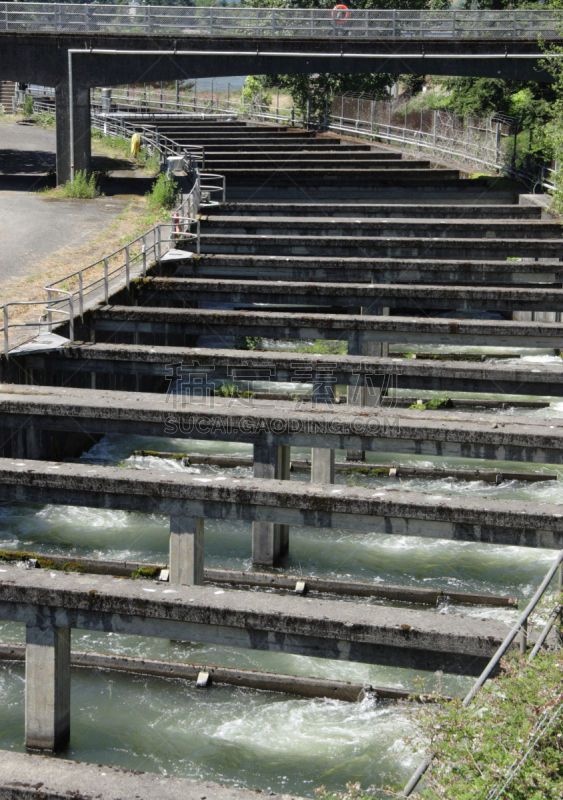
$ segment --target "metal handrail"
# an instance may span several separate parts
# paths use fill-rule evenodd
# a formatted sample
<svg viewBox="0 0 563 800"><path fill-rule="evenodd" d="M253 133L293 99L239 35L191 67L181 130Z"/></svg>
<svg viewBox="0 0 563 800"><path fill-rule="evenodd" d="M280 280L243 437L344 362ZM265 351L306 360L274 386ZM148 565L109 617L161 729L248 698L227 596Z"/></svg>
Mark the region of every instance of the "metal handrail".
<svg viewBox="0 0 563 800"><path fill-rule="evenodd" d="M221 192L223 203L226 198L226 183L225 176L200 171L197 157L166 137L162 137L160 141L153 139L153 144L163 156L172 152L183 156L183 169L192 180L192 187L171 216L171 222L158 224L110 254L45 286L47 301L12 302L4 305L3 320L4 354L9 359L9 329L18 327L45 326L51 331L53 327L52 315L56 313L64 315L69 321L69 341L74 343L74 303L77 298L79 316L83 318L85 296L89 293L102 288L105 302L109 302L111 284L123 277L128 290L134 266L140 266L140 272L144 277L147 273L147 261L152 255L157 262L162 259L164 242L168 241L174 248L176 242L194 242L197 254L201 252L200 225L197 216L202 200L202 191ZM42 305L44 309L37 323L23 322L9 322L9 306ZM123 135L124 126L115 124L110 119L107 131L109 135ZM78 287L72 290L62 289L59 285L77 279ZM86 273L97 268L103 273L85 282ZM202 184L203 180L208 181L220 178L222 185ZM110 262L117 258L119 264L110 270ZM52 293L63 294L64 298L54 299ZM200 148L202 161L204 155L203 148ZM195 224L196 232L191 230Z"/></svg>
<svg viewBox="0 0 563 800"><path fill-rule="evenodd" d="M470 690L465 696L461 704L465 709L472 701L516 638L520 634L521 638L521 652L525 652L527 637L528 620L540 601L556 573L559 569L559 592L561 592L563 581L563 549L558 554L534 595L481 674ZM431 752L420 765L404 788L402 796L409 797L412 793L430 766L436 754ZM532 661L542 645L537 643L529 656L528 662ZM548 629L549 619L540 637L543 644L552 625Z"/></svg>
<svg viewBox="0 0 563 800"><path fill-rule="evenodd" d="M341 19L329 9L218 7L144 6L55 3L34 3L31 9L18 2L2 3L0 15L0 32L108 33L119 33L136 36L173 35L190 36L243 36L256 38L293 37L330 38L340 36L355 39L486 39L528 40L536 43L539 35L545 40L561 38L559 14L551 10L522 9L495 11L483 10L440 10L426 11L403 9L351 9L347 18Z"/></svg>

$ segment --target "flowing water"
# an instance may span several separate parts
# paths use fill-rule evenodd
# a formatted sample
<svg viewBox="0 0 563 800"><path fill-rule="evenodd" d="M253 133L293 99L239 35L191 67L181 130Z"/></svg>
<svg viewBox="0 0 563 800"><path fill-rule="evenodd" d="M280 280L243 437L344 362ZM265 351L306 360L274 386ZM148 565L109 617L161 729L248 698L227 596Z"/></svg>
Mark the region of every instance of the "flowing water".
<svg viewBox="0 0 563 800"><path fill-rule="evenodd" d="M413 734L413 708L369 699L356 703L313 699L221 686L203 692L187 682L80 669L72 674L72 736L67 758L311 796L319 785L342 791L349 780L382 786L392 773L408 776L421 759L415 745L403 738ZM510 595L530 597L554 557L550 551L322 529L292 528L289 555L281 569L286 572ZM7 504L0 508L0 548L151 561L167 561L168 517L73 507ZM413 671L214 646L180 643L140 637L73 631L73 648L273 671L415 689L421 676L428 691L440 684L445 692L462 694L473 680L454 676L417 675ZM178 460L133 456L135 449L249 455L252 449L245 444L107 436L80 460L139 468L221 475L252 476L248 468L184 467ZM536 484L508 481L499 486L444 478L395 481L377 477L337 476L336 483L376 487L384 491L398 486L435 495L461 494L473 497L497 497L563 503L561 480ZM205 565L251 570L251 525L206 519ZM24 750L24 674L23 665L0 665L0 712L2 719L1 748ZM513 621L515 610L444 604L431 613L470 615ZM462 459L369 454L369 461L424 465L469 466ZM525 415L533 419L563 414L563 403L555 400L549 409L475 412ZM0 641L24 641L23 627L12 623L0 623ZM524 360L550 361L555 357L541 352L520 351ZM292 457L308 457L308 449L292 448ZM563 471L546 464L532 467L559 474ZM474 466L509 467L503 462L479 463ZM510 464L510 469L531 469L530 465ZM308 480L308 475L292 474L292 480ZM276 385L282 392L295 387Z"/></svg>

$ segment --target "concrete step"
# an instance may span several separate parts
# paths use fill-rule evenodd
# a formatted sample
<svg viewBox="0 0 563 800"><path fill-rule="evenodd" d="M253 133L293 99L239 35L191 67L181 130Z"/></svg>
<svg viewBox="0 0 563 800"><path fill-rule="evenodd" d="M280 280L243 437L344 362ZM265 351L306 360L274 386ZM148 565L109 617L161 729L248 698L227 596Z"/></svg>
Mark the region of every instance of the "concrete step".
<svg viewBox="0 0 563 800"><path fill-rule="evenodd" d="M222 153L242 152L296 152L303 151L319 153L328 153L344 151L349 152L377 152L381 155L387 155L392 158L400 158L400 154L390 153L384 153L380 151L375 151L368 145L354 145L346 142L341 145L312 139L294 140L279 139L254 143L252 139L235 143L223 139L214 143L207 143L205 147L206 153L211 155L217 152ZM185 143L188 148L190 143L188 138Z"/></svg>
<svg viewBox="0 0 563 800"><path fill-rule="evenodd" d="M276 339L316 339L348 341L348 353L355 355L366 353L366 348L370 342L421 344L425 343L457 345L545 348L558 349L563 347L563 324L559 322L499 321L447 318L337 314L248 311L120 306L101 306L90 313L89 324L99 342L108 341L129 343L133 334L140 336L139 343L150 344L157 333L181 337L187 335L255 336Z"/></svg>
<svg viewBox="0 0 563 800"><path fill-rule="evenodd" d="M157 277L135 281L132 285L133 300L139 305L149 304L154 307L198 307L198 303L212 303L242 305L257 304L323 306L370 309L369 313L377 313L376 308L450 309L486 309L490 311L507 312L519 310L560 312L563 308L563 289L538 288L460 287L416 285L290 282L261 280L249 281Z"/></svg>
<svg viewBox="0 0 563 800"><path fill-rule="evenodd" d="M495 259L505 262L507 257L539 258L559 258L561 251L561 242L557 239L532 239L436 238L353 236L327 236L255 235L238 236L231 234L220 234L206 233L201 235L201 253L206 254L224 254L290 256L335 256L348 257L352 256L396 258Z"/></svg>
<svg viewBox="0 0 563 800"><path fill-rule="evenodd" d="M246 160L241 153L239 158L234 158L226 160L218 160L212 156L206 159L206 169L213 171L219 171L232 179L238 179L241 170L248 170L251 175L278 172L283 176L286 171L293 175L300 174L299 180L303 178L305 170L310 171L306 177L308 181L311 174L321 175L326 171L339 174L345 172L355 173L388 170L395 171L400 170L413 172L417 174L420 169L429 170L431 162L423 160L411 162L399 160L382 160L369 154L360 154L357 159L354 154L350 154L350 158L325 159L324 155L305 154L297 157L283 155L274 157L269 155Z"/></svg>
<svg viewBox="0 0 563 800"><path fill-rule="evenodd" d="M563 397L563 364L529 363L523 362L515 366L493 360L483 362L445 361L399 358L392 356L386 358L332 354L328 356L273 351L170 347L155 345L98 343L63 347L41 352L15 355L2 365L2 382L18 384L28 381L32 373L35 382L44 386L64 386L68 388L90 388L91 374L95 372L98 388L120 391L136 391L163 393L169 386L170 364L178 365L178 375L206 375L214 381L234 380L243 387L247 381L270 381L272 392L278 392L278 382L295 384L296 389L306 383L318 386L322 381L322 367L328 363L336 385L363 385L384 386L387 390L406 389L418 392L437 391Z"/></svg>
<svg viewBox="0 0 563 800"><path fill-rule="evenodd" d="M516 219L520 220L541 219L542 209L538 206L502 205L454 205L437 204L433 205L395 204L377 204L361 203L345 206L335 203L236 203L226 202L213 207L209 212L215 217L227 215L257 217L353 217L357 219L376 218L426 219L430 218L462 220L467 219Z"/></svg>
<svg viewBox="0 0 563 800"><path fill-rule="evenodd" d="M351 162L340 165L332 164L325 167L305 164L294 166L292 163L266 166L244 166L239 163L237 167L221 167L221 172L227 180L227 194L231 200L231 189L242 184L246 191L261 187L266 178L270 188L284 186L296 187L302 191L308 191L309 187L342 187L343 183L351 188L358 185L372 188L374 184L383 182L397 184L430 183L459 180L459 170L441 170L438 177L435 170L429 168L429 162L399 162L377 162L362 164Z"/></svg>
<svg viewBox="0 0 563 800"><path fill-rule="evenodd" d="M352 219L326 216L290 217L260 217L215 215L213 211L208 215L200 214L202 233L244 236L279 236L283 234L293 237L301 236L334 237L340 236L353 237L406 237L410 238L433 237L443 238L561 239L563 234L560 222L554 220L434 219L388 219L358 218Z"/></svg>
<svg viewBox="0 0 563 800"><path fill-rule="evenodd" d="M253 151L241 151L237 153L216 151L211 151L206 146L206 168L218 169L222 167L232 167L243 166L247 164L259 166L262 161L264 165L274 162L293 164L318 166L326 162L331 167L335 164L349 164L353 166L357 163L376 163L381 166L388 164L395 166L402 164L409 164L415 167L427 166L430 162L426 160L404 162L394 154L349 150L345 148L330 151L320 150L292 152L274 151L265 153L261 148L257 148Z"/></svg>
<svg viewBox="0 0 563 800"><path fill-rule="evenodd" d="M173 274L178 276L229 279L315 281L374 283L407 283L412 282L465 284L484 283L496 286L503 284L561 283L563 279L563 262L552 260L548 263L529 259L522 261L437 260L429 258L420 259L398 258L340 257L232 255L212 255L204 254L198 258L189 258L169 265L162 261L160 268L164 274Z"/></svg>
<svg viewBox="0 0 563 800"><path fill-rule="evenodd" d="M256 202L319 202L358 203L373 202L421 204L449 202L459 204L489 203L494 204L512 204L518 201L517 189L490 190L477 180L460 179L457 175L446 175L446 179L442 181L443 173L429 170L420 176L411 174L404 170L398 170L392 174L360 171L354 173L347 171L332 175L326 170L325 180L320 179L316 173L314 179L309 179L310 171L302 171L284 181L280 173L271 172L259 177L249 174L247 185L243 183L241 175L227 183L227 199L231 202L251 201Z"/></svg>

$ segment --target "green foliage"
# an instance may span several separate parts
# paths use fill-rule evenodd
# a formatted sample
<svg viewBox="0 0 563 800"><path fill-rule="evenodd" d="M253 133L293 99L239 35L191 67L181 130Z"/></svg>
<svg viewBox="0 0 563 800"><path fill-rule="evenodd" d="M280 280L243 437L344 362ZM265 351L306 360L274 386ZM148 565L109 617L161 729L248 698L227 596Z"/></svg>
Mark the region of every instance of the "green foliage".
<svg viewBox="0 0 563 800"><path fill-rule="evenodd" d="M233 381L229 381L222 384L214 393L219 396L226 397L238 397L240 393L238 387Z"/></svg>
<svg viewBox="0 0 563 800"><path fill-rule="evenodd" d="M514 656L503 662L504 674L489 682L467 709L462 708L460 700L422 709L417 720L421 734L431 739L428 746L438 754L425 779L425 787L419 797L431 800L446 797L450 800L472 800L485 797L492 788L503 784L512 765L520 760L533 742L537 724L544 710L548 720L562 701L563 654L540 652L531 664ZM500 797L507 800L551 800L563 796L563 715L560 715L540 739Z"/></svg>
<svg viewBox="0 0 563 800"><path fill-rule="evenodd" d="M408 407L412 409L423 410L435 410L454 407L453 401L448 396L444 395L442 397L434 398L420 404L413 404Z"/></svg>
<svg viewBox="0 0 563 800"><path fill-rule="evenodd" d="M234 337L234 345L235 349L240 350L250 350L250 351L263 349L262 337L250 337L252 336L240 337Z"/></svg>
<svg viewBox="0 0 563 800"><path fill-rule="evenodd" d="M30 95L26 95L22 107L22 112L25 117L31 117L33 114L33 97Z"/></svg>
<svg viewBox="0 0 563 800"><path fill-rule="evenodd" d="M92 174L89 178L85 169L84 171L77 171L73 181L67 181L65 185L56 190L57 195L71 198L88 199L95 198L99 193L97 185L96 175Z"/></svg>
<svg viewBox="0 0 563 800"><path fill-rule="evenodd" d="M160 573L161 569L160 567L140 567L132 572L131 577L133 580L140 579L144 579L151 580L157 579Z"/></svg>
<svg viewBox="0 0 563 800"><path fill-rule="evenodd" d="M348 350L348 345L347 341L329 340L316 340L314 344L296 348L296 352L312 354L335 355L346 355Z"/></svg>
<svg viewBox="0 0 563 800"><path fill-rule="evenodd" d="M153 184L150 191L146 195L148 204L151 211L156 211L160 209L167 209L172 207L176 204L178 197L178 182L173 178L167 179L165 175L161 174Z"/></svg>
<svg viewBox="0 0 563 800"><path fill-rule="evenodd" d="M255 109L265 111L272 105L272 94L264 91L263 86L264 82L255 76L248 76L245 81L242 91L242 98L245 104L250 106Z"/></svg>
<svg viewBox="0 0 563 800"><path fill-rule="evenodd" d="M54 128L56 123L55 114L47 111L41 111L43 112L33 114L33 117L38 125L45 128Z"/></svg>

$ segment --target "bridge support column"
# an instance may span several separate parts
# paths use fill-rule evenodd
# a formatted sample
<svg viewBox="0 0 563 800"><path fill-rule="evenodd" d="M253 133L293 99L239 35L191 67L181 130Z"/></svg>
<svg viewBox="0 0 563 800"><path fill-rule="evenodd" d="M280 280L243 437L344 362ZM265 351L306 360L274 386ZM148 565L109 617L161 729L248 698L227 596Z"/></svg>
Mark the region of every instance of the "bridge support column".
<svg viewBox="0 0 563 800"><path fill-rule="evenodd" d="M59 750L64 748L68 743L70 735L70 629L65 627L57 627L39 618L41 610L38 611L38 624L26 626L25 707L25 745L31 749Z"/></svg>
<svg viewBox="0 0 563 800"><path fill-rule="evenodd" d="M70 109L68 79L56 86L56 163L57 185L65 184L71 177ZM90 107L90 89L74 85L74 112L74 165L75 173L85 170L91 173L91 130Z"/></svg>
<svg viewBox="0 0 563 800"><path fill-rule="evenodd" d="M252 563L256 565L273 566L289 551L289 525L258 521L253 524L252 541ZM254 444L254 463L253 474L256 479L290 480L290 447L263 444Z"/></svg>
<svg viewBox="0 0 563 800"><path fill-rule="evenodd" d="M204 518L175 514L170 516L170 538L169 551L170 583L189 585L203 585L204 581Z"/></svg>
<svg viewBox="0 0 563 800"><path fill-rule="evenodd" d="M349 385L347 393L347 402L348 406L371 407L379 407L382 403L383 389L372 385ZM385 342L364 342L360 334L349 340L348 355L363 355L373 358L386 358L389 354L389 344ZM346 461L365 461L365 451L353 450L346 450ZM377 309L370 310L370 315L389 316L389 307L382 307ZM366 313L367 309L361 308L361 314Z"/></svg>

